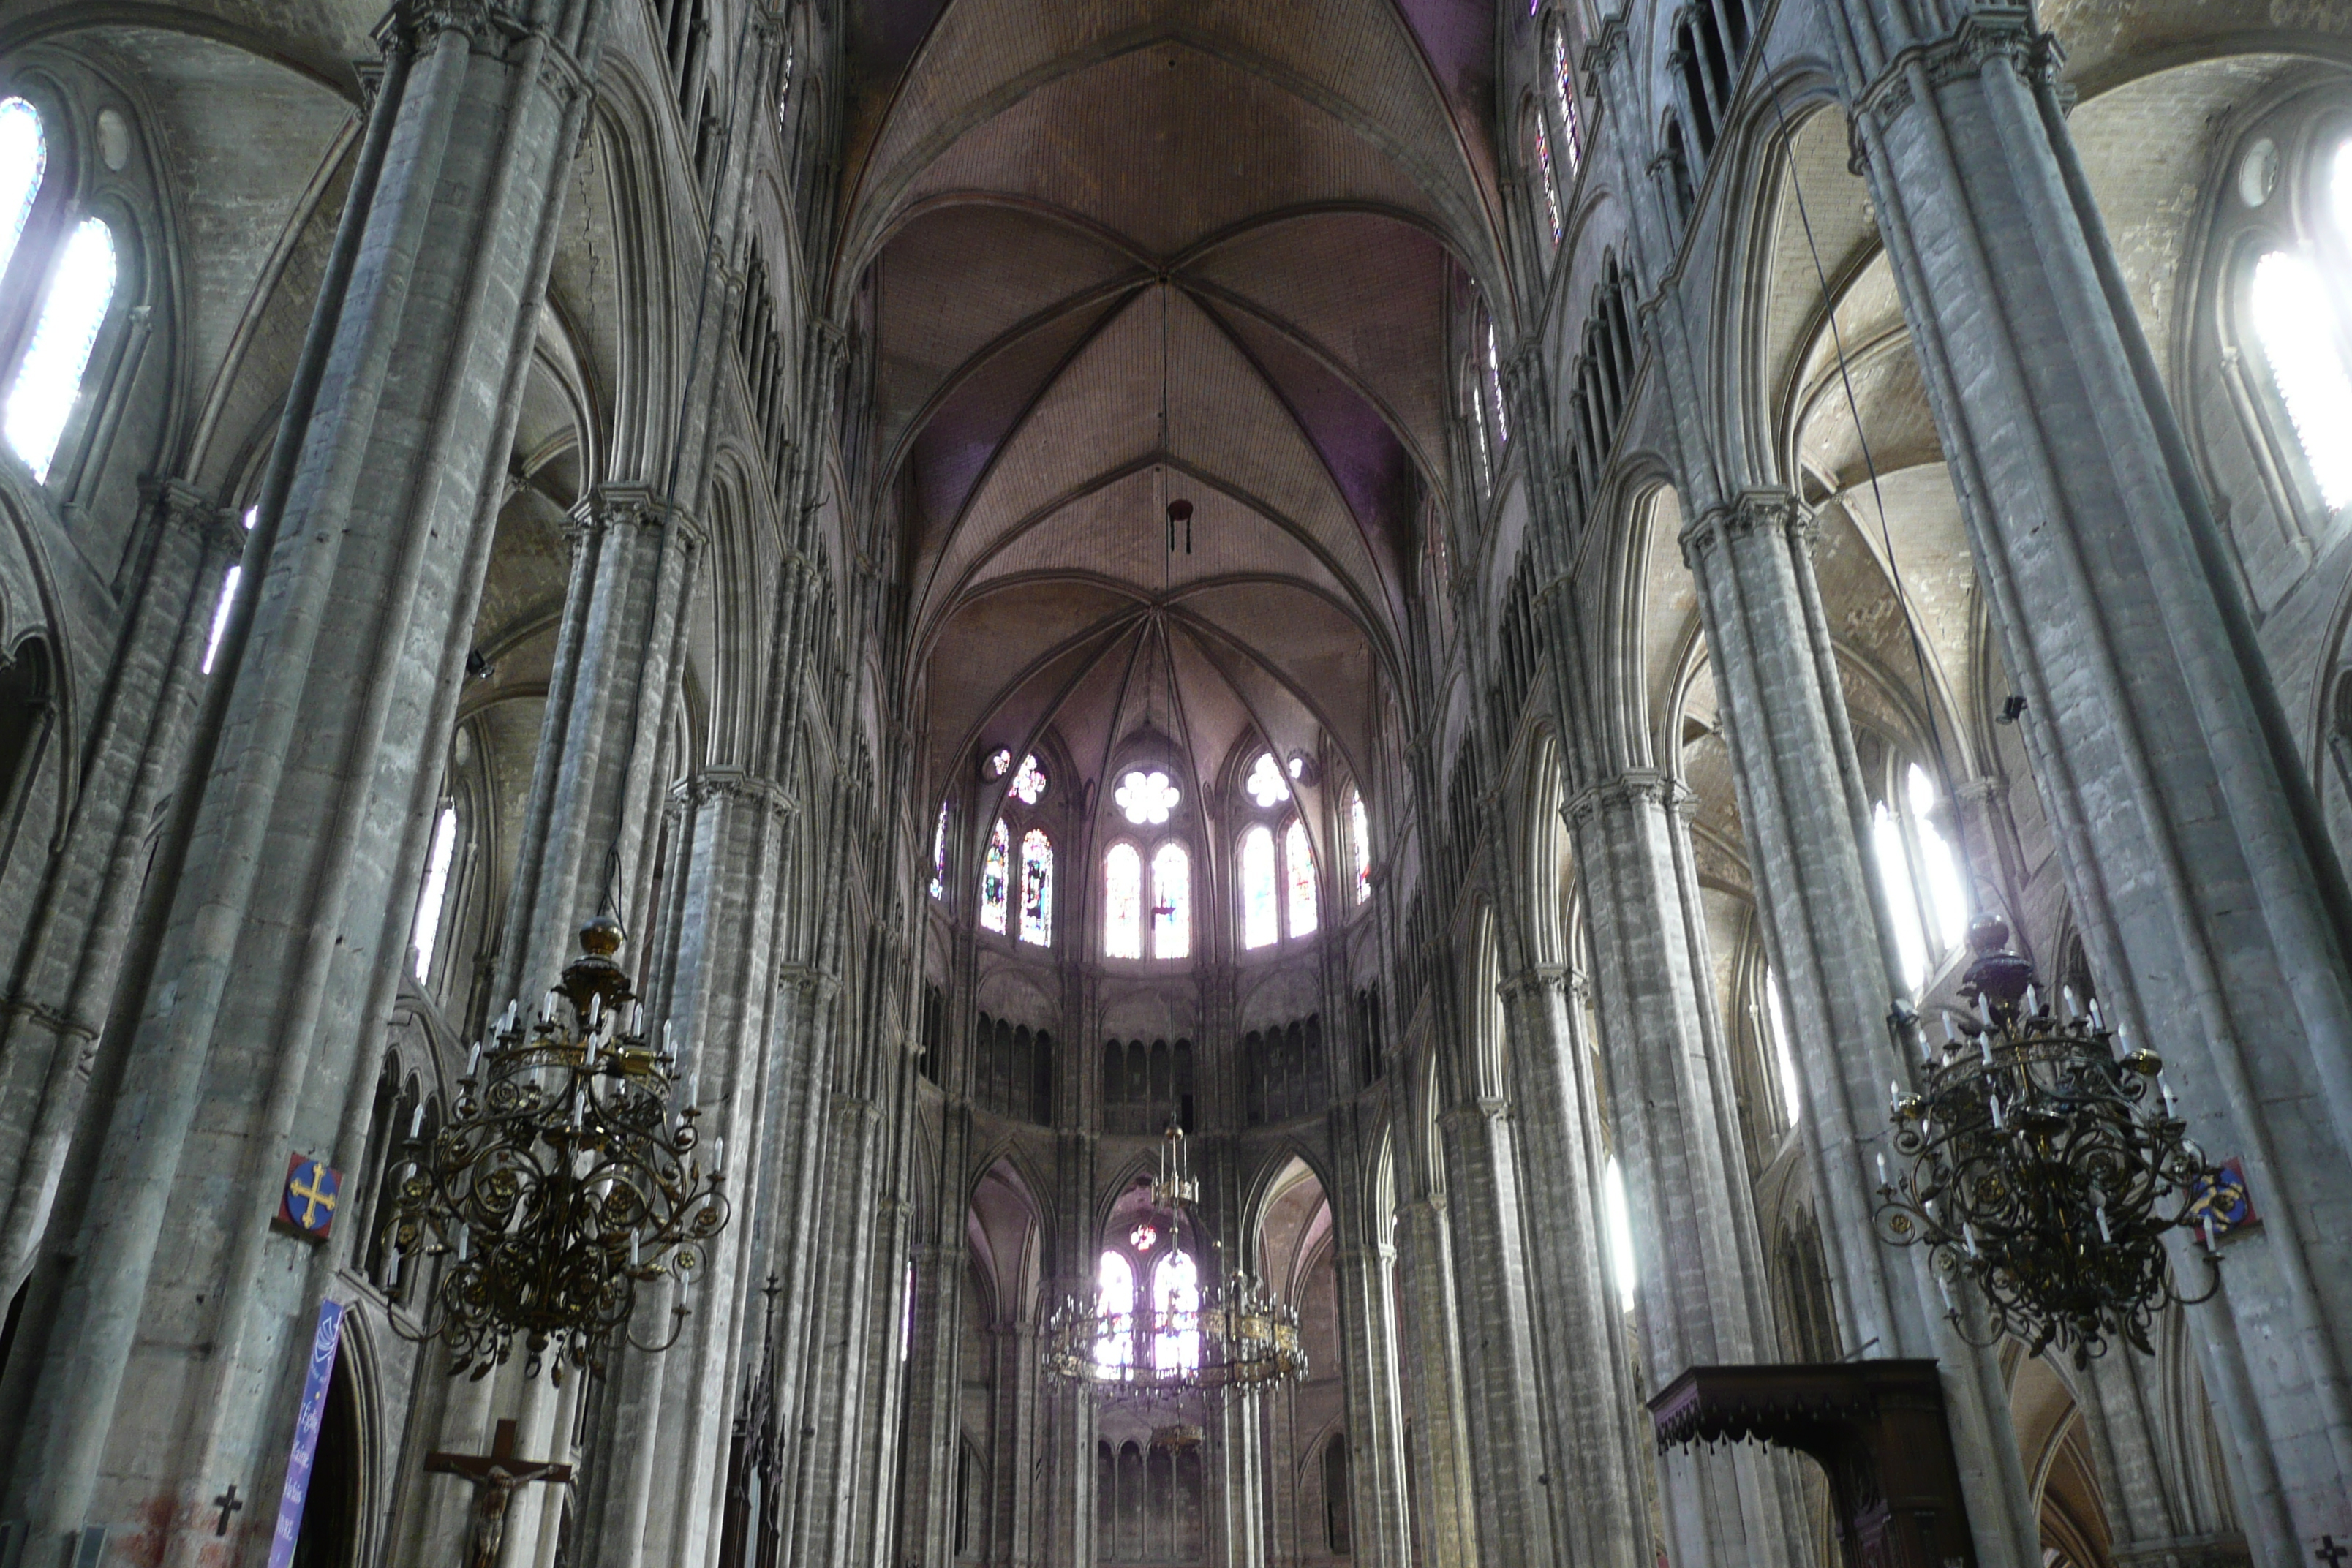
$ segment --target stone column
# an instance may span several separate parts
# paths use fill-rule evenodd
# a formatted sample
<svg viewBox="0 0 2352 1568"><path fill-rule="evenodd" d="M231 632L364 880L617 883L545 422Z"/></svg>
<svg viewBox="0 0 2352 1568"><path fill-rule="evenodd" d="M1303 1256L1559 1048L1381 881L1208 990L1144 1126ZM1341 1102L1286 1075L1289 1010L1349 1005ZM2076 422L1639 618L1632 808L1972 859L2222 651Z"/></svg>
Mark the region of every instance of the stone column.
<svg viewBox="0 0 2352 1568"><path fill-rule="evenodd" d="M1590 913L1594 991L1612 1088L1612 1125L1626 1184L1640 1277L1639 1306L1650 1381L1644 1398L1692 1365L1753 1363L1777 1344L1727 1061L1719 1031L1708 1026L1712 981L1699 929L1685 901L1678 851L1688 793L1664 773L1632 771L1580 793L1568 807ZM1675 1450L1659 1463L1675 1562L1686 1568L1734 1560L1762 1565L1787 1564L1799 1552L1765 1454L1745 1444L1714 1455Z"/></svg>
<svg viewBox="0 0 2352 1568"><path fill-rule="evenodd" d="M1875 1156L1888 1148L1887 1085L1911 1072L1890 1028L1890 1010L1907 1014L1908 1000L1889 955L1896 951L1880 889L1864 860L1868 811L1812 566L1811 518L1784 491L1758 489L1690 521L1681 536L1685 558L1694 573L1765 933L1786 1006L1803 1100L1798 1126L1817 1179L1824 1254L1847 1354L1940 1359L1976 1542L1988 1568L2029 1568L2040 1556L2032 1496L2008 1426L2006 1386L1993 1354L1970 1348L1950 1330L1923 1255L1881 1245L1874 1228Z"/></svg>
<svg viewBox="0 0 2352 1568"><path fill-rule="evenodd" d="M2026 700L2024 735L2104 1000L2166 1063L2193 1134L2208 1151L2240 1154L2265 1225L2230 1247L2221 1296L2197 1313L2206 1375L2233 1460L2243 1522L2258 1562L2308 1563L2311 1541L2352 1528L2352 901L2232 572L2232 544L2215 522L2066 127L2054 51L2024 5L1980 4L1918 11L1865 0L1828 6L1854 109L1854 131L2007 666Z"/></svg>
<svg viewBox="0 0 2352 1568"><path fill-rule="evenodd" d="M1353 1500L1352 1526L1353 1561L1361 1568L1410 1568L1397 1339L1390 1279L1397 1254L1388 1237L1390 1216L1378 1208L1375 1156L1364 1151L1359 1107L1345 1101L1333 1110L1335 1169L1354 1173L1348 1191L1331 1194L1334 1205L1336 1286Z"/></svg>
<svg viewBox="0 0 2352 1568"><path fill-rule="evenodd" d="M582 500L570 525L572 562L504 928L493 1008L508 997L534 998L569 960L578 925L609 904L624 921L645 926L642 883L650 870L649 831L665 781L655 776L679 690L686 614L704 543L702 531L684 512L643 486L604 486Z"/></svg>
<svg viewBox="0 0 2352 1568"><path fill-rule="evenodd" d="M37 899L0 914L0 949L23 954L0 1016L0 1299L13 1298L32 1261L62 1169L146 873L148 832L157 806L177 783L203 689L202 662L225 574L247 542L235 514L180 481L162 481L150 490L148 536L89 753L59 854L53 858Z"/></svg>
<svg viewBox="0 0 2352 1568"><path fill-rule="evenodd" d="M1418 1509L1421 1542L1426 1568L1467 1568L1477 1563L1477 1515L1475 1510L1458 1319L1453 1291L1453 1252L1444 1196L1430 1194L1404 1203L1399 1210L1402 1313L1405 1328L1403 1342L1412 1369L1408 1415L1415 1438L1408 1447L1408 1511Z"/></svg>
<svg viewBox="0 0 2352 1568"><path fill-rule="evenodd" d="M1538 1394L1540 1380L1513 1126L1504 1100L1474 1098L1449 1107L1440 1117L1446 1165L1447 1218L1454 1237L1453 1286L1460 1315L1471 1472L1462 1479L1475 1502L1482 1563L1550 1563L1559 1552L1545 1491L1545 1413Z"/></svg>
<svg viewBox="0 0 2352 1568"><path fill-rule="evenodd" d="M212 683L190 752L193 773L156 857L151 912L131 943L58 1195L19 1359L26 1374L0 1397L11 1480L0 1517L26 1521L41 1553L88 1529L138 1533L153 1560L177 1565L215 1547L204 1501L231 1479L256 1499L274 1495L290 1436L303 1338L347 1236L324 1249L268 1231L290 1151L321 1151L354 1169L369 1087L354 1060L370 1053L396 983L467 640L572 154L584 123L601 5L555 0L520 11L486 0L402 0L379 31L388 58L259 504L251 559L269 563L254 601L233 613L222 654L235 678Z"/></svg>
<svg viewBox="0 0 2352 1568"><path fill-rule="evenodd" d="M1628 1356L1615 1290L1607 1275L1607 1244L1599 1201L1605 1165L1600 1125L1601 1098L1591 1055L1570 1023L1565 971L1536 967L1505 980L1502 986L1520 1159L1519 1179L1528 1226L1527 1253L1536 1283L1540 1368L1547 1410L1549 1501L1569 1563L1629 1568L1644 1561L1648 1528L1638 1506L1638 1455L1631 1446L1644 1437L1639 1392L1627 1375Z"/></svg>

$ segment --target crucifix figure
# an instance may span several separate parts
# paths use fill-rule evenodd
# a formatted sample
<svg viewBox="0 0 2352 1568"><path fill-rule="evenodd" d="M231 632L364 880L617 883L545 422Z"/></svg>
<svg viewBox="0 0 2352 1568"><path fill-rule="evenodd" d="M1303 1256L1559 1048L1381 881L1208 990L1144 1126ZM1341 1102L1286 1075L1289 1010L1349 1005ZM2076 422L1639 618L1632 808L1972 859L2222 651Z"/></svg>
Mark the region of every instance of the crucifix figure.
<svg viewBox="0 0 2352 1568"><path fill-rule="evenodd" d="M497 1423L490 1454L478 1456L437 1452L427 1455L424 1467L428 1473L451 1473L466 1478L479 1489L475 1521L467 1549L467 1568L495 1568L514 1488L533 1481L561 1484L569 1482L572 1473L568 1465L523 1460L515 1456L516 1422L503 1419Z"/></svg>
<svg viewBox="0 0 2352 1568"><path fill-rule="evenodd" d="M213 1500L212 1506L220 1510L215 1531L216 1537L224 1537L227 1532L231 1516L234 1512L242 1510L245 1506L244 1500L238 1498L236 1486L232 1482L225 1493Z"/></svg>
<svg viewBox="0 0 2352 1568"><path fill-rule="evenodd" d="M2315 1552L2315 1557L2331 1568L2340 1568L2347 1555L2352 1555L2352 1548L2335 1542L2331 1534L2322 1536L2322 1546Z"/></svg>

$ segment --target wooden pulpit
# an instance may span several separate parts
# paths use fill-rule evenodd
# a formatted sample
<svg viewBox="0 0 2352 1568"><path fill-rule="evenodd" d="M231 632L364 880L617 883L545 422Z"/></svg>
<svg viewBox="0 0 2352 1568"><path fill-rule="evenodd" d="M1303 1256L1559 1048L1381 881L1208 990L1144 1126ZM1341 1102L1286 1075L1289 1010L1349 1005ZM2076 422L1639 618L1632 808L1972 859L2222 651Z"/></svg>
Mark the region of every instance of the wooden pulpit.
<svg viewBox="0 0 2352 1568"><path fill-rule="evenodd" d="M1929 1360L1867 1360L1843 1363L1692 1367L1649 1402L1661 1450L1682 1444L1752 1440L1803 1451L1819 1462L1829 1479L1844 1568L1976 1568L1977 1559L1968 1524L1937 1364Z"/></svg>

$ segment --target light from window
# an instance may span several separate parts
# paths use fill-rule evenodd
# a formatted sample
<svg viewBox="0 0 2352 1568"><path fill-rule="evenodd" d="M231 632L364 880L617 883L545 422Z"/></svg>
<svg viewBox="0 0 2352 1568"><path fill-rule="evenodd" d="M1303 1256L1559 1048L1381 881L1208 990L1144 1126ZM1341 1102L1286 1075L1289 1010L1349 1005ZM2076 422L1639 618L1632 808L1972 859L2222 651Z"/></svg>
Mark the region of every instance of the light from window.
<svg viewBox="0 0 2352 1568"><path fill-rule="evenodd" d="M983 862L982 882L980 921L983 928L1000 933L1006 931L1011 868L1010 837L1004 822L1000 817L992 827Z"/></svg>
<svg viewBox="0 0 2352 1568"><path fill-rule="evenodd" d="M207 643L201 665L201 672L208 675L213 670L233 603L236 591L241 577L241 563L232 563L226 572L209 631Z"/></svg>
<svg viewBox="0 0 2352 1568"><path fill-rule="evenodd" d="M1915 763L1908 769L1906 790L1919 844L1939 949L1946 952L1958 946L1965 936L1968 921L1968 898L1958 858L1936 826L1930 815L1937 802L1934 787L1925 768Z"/></svg>
<svg viewBox="0 0 2352 1568"><path fill-rule="evenodd" d="M1533 125L1534 152L1541 185L1541 193L1547 212L1550 239L1556 247L1564 236L1559 190L1553 164L1549 142L1540 117L1537 116Z"/></svg>
<svg viewBox="0 0 2352 1568"><path fill-rule="evenodd" d="M1158 1237L1157 1228L1149 1223L1139 1223L1130 1230L1129 1237L1129 1244L1138 1254L1149 1253L1156 1244Z"/></svg>
<svg viewBox="0 0 2352 1568"><path fill-rule="evenodd" d="M1795 1125L1801 1112L1801 1086L1791 1050L1781 995L1777 978L1768 967L1765 975L1768 1026L1775 1066L1782 1095L1784 1120L1790 1126Z"/></svg>
<svg viewBox="0 0 2352 1568"><path fill-rule="evenodd" d="M944 895L947 858L946 832L948 825L948 805L944 801L940 808L935 831L933 875L929 887L929 895L935 900L941 899Z"/></svg>
<svg viewBox="0 0 2352 1568"><path fill-rule="evenodd" d="M1134 959L1142 956L1142 861L1135 846L1122 843L1114 845L1105 858L1106 910L1105 921L1105 951L1108 957Z"/></svg>
<svg viewBox="0 0 2352 1568"><path fill-rule="evenodd" d="M1157 770L1128 772L1114 793L1114 801L1130 824L1142 826L1165 824L1181 798L1181 793L1165 773Z"/></svg>
<svg viewBox="0 0 2352 1568"><path fill-rule="evenodd" d="M1563 132L1560 153L1568 177L1572 181L1580 166L1582 153L1580 120L1566 31L1556 20L1550 37L1555 92Z"/></svg>
<svg viewBox="0 0 2352 1568"><path fill-rule="evenodd" d="M38 114L22 97L0 101L0 276L5 274L42 185L46 165L46 142Z"/></svg>
<svg viewBox="0 0 2352 1568"><path fill-rule="evenodd" d="M1025 805L1034 805L1047 786L1048 780L1033 755L1024 756L1010 787L1012 793Z"/></svg>
<svg viewBox="0 0 2352 1568"><path fill-rule="evenodd" d="M1499 352L1496 326L1490 318L1486 322L1485 341L1487 384L1492 402L1497 446L1507 446L1511 438L1500 374Z"/></svg>
<svg viewBox="0 0 2352 1568"><path fill-rule="evenodd" d="M199 672L208 675L213 670L241 574L241 563L232 563L226 570L208 633L206 647ZM257 516L257 506L247 508L243 516L243 526L248 533L254 528Z"/></svg>
<svg viewBox="0 0 2352 1568"><path fill-rule="evenodd" d="M1482 489L1491 489L1493 481L1492 457L1486 418L1484 398L1475 372L1472 372L1467 377L1467 407L1474 431Z"/></svg>
<svg viewBox="0 0 2352 1568"><path fill-rule="evenodd" d="M2253 272L2251 303L2255 328L2275 386L2326 506L2332 510L2352 504L2352 379L2338 351L2336 314L2323 279L2310 260L2274 250L2261 258ZM2339 194L2347 184L2340 153L2336 180Z"/></svg>
<svg viewBox="0 0 2352 1568"><path fill-rule="evenodd" d="M1046 946L1051 941L1052 889L1054 852L1047 836L1042 829L1033 828L1024 835L1022 848L1022 893L1019 937L1023 942Z"/></svg>
<svg viewBox="0 0 2352 1568"><path fill-rule="evenodd" d="M447 889L448 878L454 853L457 819L454 805L445 805L439 813L429 849L425 876L413 922L412 949L415 975L421 982L428 979Z"/></svg>
<svg viewBox="0 0 2352 1568"><path fill-rule="evenodd" d="M1197 1267L1190 1254L1179 1249L1169 1251L1152 1273L1153 1309L1160 1327L1154 1337L1153 1355L1155 1369L1161 1373L1194 1370L1200 1365L1201 1345Z"/></svg>
<svg viewBox="0 0 2352 1568"><path fill-rule="evenodd" d="M1134 1314L1136 1291L1132 1268L1120 1253L1106 1249L1098 1262L1097 1289L1102 1326L1093 1352L1097 1367L1108 1371L1128 1367L1132 1363Z"/></svg>
<svg viewBox="0 0 2352 1568"><path fill-rule="evenodd" d="M2352 136L2347 136L2339 145L2333 160L2330 176L2330 204L2335 223L2343 240L2352 246Z"/></svg>
<svg viewBox="0 0 2352 1568"><path fill-rule="evenodd" d="M1317 929L1318 910L1312 851L1302 820L1293 820L1285 834L1285 846L1289 933L1294 939L1312 933Z"/></svg>
<svg viewBox="0 0 2352 1568"><path fill-rule="evenodd" d="M1279 938L1274 838L1270 829L1263 824L1251 827L1242 839L1240 867L1243 909L1243 939L1244 949L1257 949L1272 944Z"/></svg>
<svg viewBox="0 0 2352 1568"><path fill-rule="evenodd" d="M66 246L48 290L36 331L8 398L5 420L7 440L38 481L44 481L72 407L95 340L112 298L116 279L115 247L110 227L94 216L78 225Z"/></svg>
<svg viewBox="0 0 2352 1568"><path fill-rule="evenodd" d="M1013 754L1008 748L999 748L989 755L983 764L983 776L990 780L1000 779L1012 765Z"/></svg>
<svg viewBox="0 0 2352 1568"><path fill-rule="evenodd" d="M1348 807L1349 827L1354 863L1354 899L1360 905L1368 900L1370 892L1370 862L1369 851L1368 815L1360 794L1351 785L1349 792Z"/></svg>
<svg viewBox="0 0 2352 1568"><path fill-rule="evenodd" d="M1631 1313L1636 1303L1638 1275L1630 1209L1622 1172L1618 1159L1612 1153L1605 1163L1603 1190L1603 1214L1612 1273L1618 1290L1622 1310Z"/></svg>
<svg viewBox="0 0 2352 1568"><path fill-rule="evenodd" d="M1151 911L1154 956L1161 960L1189 957L1191 931L1189 857L1183 846L1173 842L1162 845L1152 859L1153 906Z"/></svg>
<svg viewBox="0 0 2352 1568"><path fill-rule="evenodd" d="M1259 808L1265 809L1289 799L1291 792L1287 782L1270 753L1261 753L1255 761L1244 786Z"/></svg>
<svg viewBox="0 0 2352 1568"><path fill-rule="evenodd" d="M1906 984L1916 989L1927 976L1927 952L1920 918L1920 909L1900 825L1884 800L1875 806L1873 818L1873 846L1883 893L1890 908L1896 933L1899 963Z"/></svg>
<svg viewBox="0 0 2352 1568"><path fill-rule="evenodd" d="M910 1258L906 1272L898 1358L902 1364L909 1358L915 1319L915 1300L916 1270L914 1262Z"/></svg>

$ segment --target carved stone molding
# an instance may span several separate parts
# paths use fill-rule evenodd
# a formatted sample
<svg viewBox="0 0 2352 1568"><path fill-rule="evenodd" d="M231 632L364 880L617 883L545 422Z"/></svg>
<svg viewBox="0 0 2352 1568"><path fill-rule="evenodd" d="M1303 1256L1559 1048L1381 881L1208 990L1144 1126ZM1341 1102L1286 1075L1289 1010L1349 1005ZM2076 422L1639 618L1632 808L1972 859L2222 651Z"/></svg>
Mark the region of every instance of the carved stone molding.
<svg viewBox="0 0 2352 1568"><path fill-rule="evenodd" d="M1956 80L1979 75L1990 61L2005 61L2024 81L2056 81L2063 52L2053 36L2035 27L2032 12L2024 5L1981 4L1964 16L1952 33L1899 49L1858 98L1858 110L1872 113L1882 125L1891 122L1915 103L1913 67L1922 68L1930 92Z"/></svg>
<svg viewBox="0 0 2352 1568"><path fill-rule="evenodd" d="M1685 525L1679 537L1685 562L1696 572L1718 545L1771 528L1779 528L1792 543L1810 551L1816 525L1813 512L1788 490L1776 487L1761 487L1742 492L1731 503L1710 508Z"/></svg>
<svg viewBox="0 0 2352 1568"><path fill-rule="evenodd" d="M1571 827L1580 829L1591 826L1605 810L1648 804L1662 811L1689 812L1696 799L1693 792L1672 774L1659 770L1640 769L1628 771L1584 789L1566 804L1562 814Z"/></svg>
<svg viewBox="0 0 2352 1568"><path fill-rule="evenodd" d="M667 531L689 550L697 550L705 542L706 532L691 513L673 500L666 502L657 491L646 485L604 485L593 490L575 506L565 528L575 544L588 536L630 526L652 534Z"/></svg>
<svg viewBox="0 0 2352 1568"><path fill-rule="evenodd" d="M235 510L221 506L208 494L175 478L148 481L144 488L149 505L154 509L164 529L192 533L207 552L231 556L242 553L246 530Z"/></svg>
<svg viewBox="0 0 2352 1568"><path fill-rule="evenodd" d="M779 817L791 816L797 805L789 791L780 783L733 770L705 770L677 785L677 794L683 801L698 808L719 800L758 806Z"/></svg>
<svg viewBox="0 0 2352 1568"><path fill-rule="evenodd" d="M1497 986L1498 994L1508 1004L1528 998L1539 998L1548 994L1567 994L1573 978L1565 965L1538 964L1501 979Z"/></svg>

